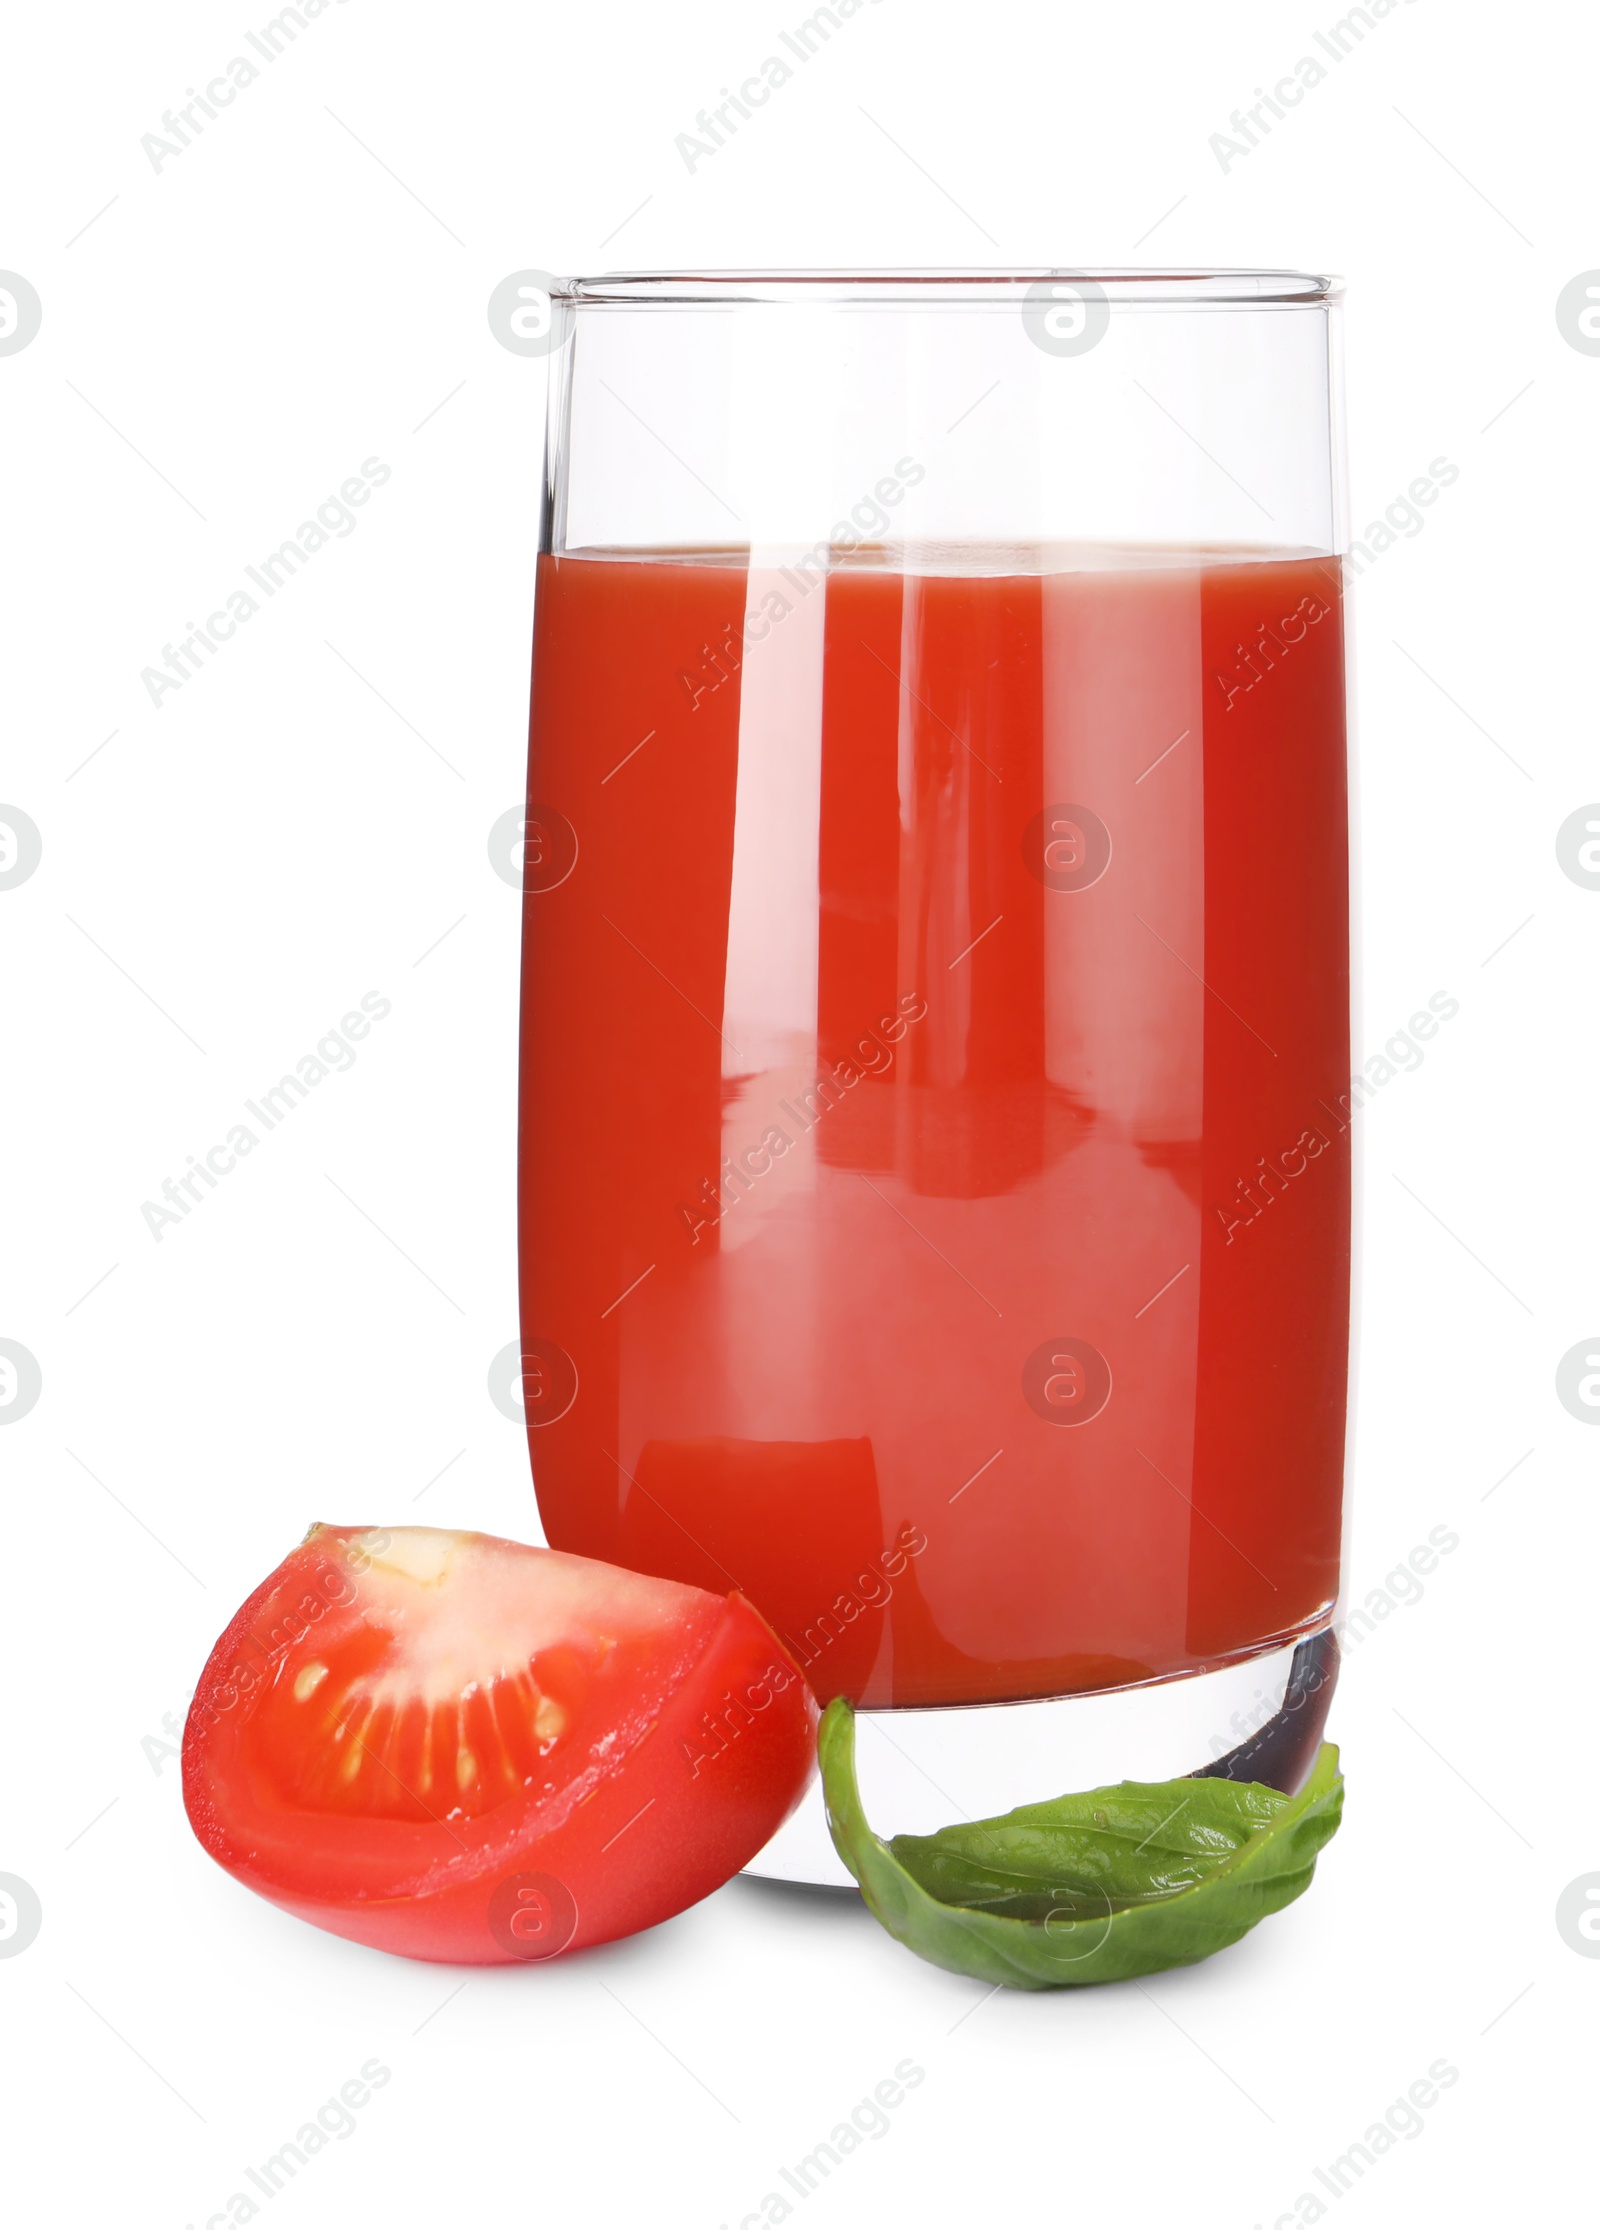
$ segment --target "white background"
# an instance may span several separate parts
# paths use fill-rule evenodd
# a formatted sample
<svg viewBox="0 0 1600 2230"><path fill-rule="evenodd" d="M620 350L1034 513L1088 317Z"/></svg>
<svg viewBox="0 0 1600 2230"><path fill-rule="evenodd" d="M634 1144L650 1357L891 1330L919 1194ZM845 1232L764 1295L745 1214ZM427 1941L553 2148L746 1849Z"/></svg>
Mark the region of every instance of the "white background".
<svg viewBox="0 0 1600 2230"><path fill-rule="evenodd" d="M1282 5L1055 7L878 0L692 176L673 143L808 10L725 5L567 9L340 0L159 175L139 139L245 47L248 7L100 5L21 13L7 36L0 260L39 289L42 332L0 365L7 670L1 793L43 832L39 871L0 898L5 1148L0 1330L39 1358L43 1396L4 1432L6 1748L0 1862L42 1898L39 1940L0 1967L0 2095L20 2220L198 2227L368 2058L393 2079L269 2208L274 2223L735 2225L903 2059L926 2079L796 2215L821 2224L1001 2221L1271 2226L1306 2192L1369 2224L1567 2219L1553 2186L1577 2172L1600 1970L1557 1933L1557 1895L1600 1863L1589 1715L1597 1438L1555 1398L1557 1361L1600 1327L1592 1134L1599 899L1560 872L1556 828L1600 792L1593 707L1595 439L1600 363L1560 337L1556 295L1600 259L1592 101L1600 59L1585 11L1409 0L1226 173L1207 142L1343 11ZM495 345L484 304L506 272L701 265L1155 263L1326 268L1344 273L1353 517L1361 527L1443 454L1460 476L1354 594L1366 1055L1441 989L1461 1013L1365 1114L1364 1282L1352 1585L1358 1601L1440 1524L1461 1544L1351 1655L1333 1715L1350 1779L1346 1823L1307 1899L1207 1966L1108 1991L999 1996L915 1962L857 1906L734 1884L654 1934L548 1969L453 1974L337 1943L250 1899L192 1841L160 1736L233 1608L312 1520L455 1523L537 1538L523 1439L487 1399L487 1365L515 1334L513 1195L518 896L489 868L487 830L521 794L543 369ZM139 674L370 455L393 475L336 540L183 690L152 707ZM359 1053L158 1245L139 1209L370 989L394 1005ZM1345 2199L1313 2179L1441 2057L1460 2079Z"/></svg>

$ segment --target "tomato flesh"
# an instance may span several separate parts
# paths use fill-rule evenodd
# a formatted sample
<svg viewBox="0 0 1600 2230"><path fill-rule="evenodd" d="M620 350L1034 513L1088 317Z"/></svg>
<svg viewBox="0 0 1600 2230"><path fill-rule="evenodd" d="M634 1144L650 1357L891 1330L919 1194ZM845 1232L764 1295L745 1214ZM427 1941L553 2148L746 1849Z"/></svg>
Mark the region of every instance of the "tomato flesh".
<svg viewBox="0 0 1600 2230"><path fill-rule="evenodd" d="M494 1964L543 1957L649 1927L709 1893L755 1853L794 1807L812 1771L816 1709L803 1680L771 1630L747 1602L549 1550L469 1533L318 1526L247 1601L213 1651L190 1710L182 1758L186 1807L200 1842L237 1879L303 1918L364 1943L428 1959Z"/></svg>

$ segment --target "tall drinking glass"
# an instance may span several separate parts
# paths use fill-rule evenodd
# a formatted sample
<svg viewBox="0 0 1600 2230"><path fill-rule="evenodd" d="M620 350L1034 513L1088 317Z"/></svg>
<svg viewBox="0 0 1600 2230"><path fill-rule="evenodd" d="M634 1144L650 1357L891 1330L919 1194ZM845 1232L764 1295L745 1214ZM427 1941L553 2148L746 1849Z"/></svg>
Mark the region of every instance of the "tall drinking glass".
<svg viewBox="0 0 1600 2230"><path fill-rule="evenodd" d="M520 1213L523 1382L537 1499L551 1544L754 1600L826 1699L844 1693L864 1710L861 1775L875 1822L919 1830L1109 1779L1182 1773L1227 1752L1320 1680L1324 1710L1340 1554L1349 1305L1348 865L1339 496L1329 281L1288 273L772 273L628 276L561 282L552 298L550 422L537 593L526 841ZM814 1796L757 1862L758 1871L842 1882Z"/></svg>

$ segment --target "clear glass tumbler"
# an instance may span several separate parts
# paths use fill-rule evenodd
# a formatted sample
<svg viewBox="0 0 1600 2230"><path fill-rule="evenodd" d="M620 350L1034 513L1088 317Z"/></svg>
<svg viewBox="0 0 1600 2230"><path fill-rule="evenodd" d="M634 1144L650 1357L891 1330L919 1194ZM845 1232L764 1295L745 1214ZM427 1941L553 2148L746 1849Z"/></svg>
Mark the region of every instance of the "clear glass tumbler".
<svg viewBox="0 0 1600 2230"><path fill-rule="evenodd" d="M535 629L525 880L520 1217L524 1389L536 1491L551 1544L753 1599L827 1698L863 1706L862 1783L876 1825L919 1830L1109 1779L1202 1768L1299 1703L1299 1750L1326 1708L1341 1546L1350 1278L1348 876L1340 487L1329 281L1283 272L647 274L561 282L552 299L550 424ZM843 1882L814 1796L756 1863L759 1872Z"/></svg>

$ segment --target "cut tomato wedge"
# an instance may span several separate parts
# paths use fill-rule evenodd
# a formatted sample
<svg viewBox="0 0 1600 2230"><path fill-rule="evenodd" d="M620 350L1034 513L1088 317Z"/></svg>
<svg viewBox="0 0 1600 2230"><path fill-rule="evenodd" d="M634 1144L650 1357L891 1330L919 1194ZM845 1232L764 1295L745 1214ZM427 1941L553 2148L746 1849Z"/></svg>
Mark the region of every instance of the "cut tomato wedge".
<svg viewBox="0 0 1600 2230"><path fill-rule="evenodd" d="M759 1850L796 1805L814 1767L816 1707L792 1659L750 1603L571 1555L468 1532L316 1526L243 1606L212 1652L190 1710L183 1746L184 1803L199 1841L224 1868L264 1897L341 1936L418 1958L479 1964L536 1960L647 1928L706 1896Z"/></svg>

